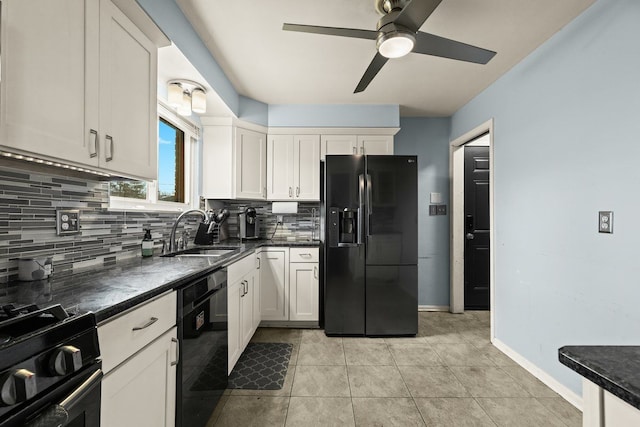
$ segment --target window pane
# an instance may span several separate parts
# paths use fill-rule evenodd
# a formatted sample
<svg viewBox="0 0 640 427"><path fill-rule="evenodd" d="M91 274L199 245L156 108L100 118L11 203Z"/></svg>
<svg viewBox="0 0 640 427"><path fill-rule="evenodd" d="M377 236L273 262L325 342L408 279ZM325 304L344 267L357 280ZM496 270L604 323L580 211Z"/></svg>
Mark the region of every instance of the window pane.
<svg viewBox="0 0 640 427"><path fill-rule="evenodd" d="M158 165L158 200L163 201L180 202L184 202L184 177L183 156L184 132L162 119L160 119L159 126Z"/></svg>
<svg viewBox="0 0 640 427"><path fill-rule="evenodd" d="M147 199L147 182L143 181L111 181L110 184L110 195L112 196L132 198L139 199Z"/></svg>

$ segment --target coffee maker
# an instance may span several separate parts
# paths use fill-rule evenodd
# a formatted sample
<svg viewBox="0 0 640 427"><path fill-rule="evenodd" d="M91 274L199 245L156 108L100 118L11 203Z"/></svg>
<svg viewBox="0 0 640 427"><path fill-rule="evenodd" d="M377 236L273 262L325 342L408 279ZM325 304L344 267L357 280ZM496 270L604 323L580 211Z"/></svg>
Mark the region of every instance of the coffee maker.
<svg viewBox="0 0 640 427"><path fill-rule="evenodd" d="M259 221L256 210L251 207L247 207L244 211L238 214L239 234L240 239L255 239L259 238Z"/></svg>

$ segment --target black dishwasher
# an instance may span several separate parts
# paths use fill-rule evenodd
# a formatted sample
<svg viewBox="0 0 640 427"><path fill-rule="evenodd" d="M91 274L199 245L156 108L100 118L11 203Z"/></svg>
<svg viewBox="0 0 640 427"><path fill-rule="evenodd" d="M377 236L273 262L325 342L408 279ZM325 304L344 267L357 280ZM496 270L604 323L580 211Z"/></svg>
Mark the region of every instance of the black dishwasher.
<svg viewBox="0 0 640 427"><path fill-rule="evenodd" d="M178 290L178 336L180 343L180 362L177 368L176 427L198 427L205 426L227 386L228 345L227 336L227 269L220 269L193 282Z"/></svg>

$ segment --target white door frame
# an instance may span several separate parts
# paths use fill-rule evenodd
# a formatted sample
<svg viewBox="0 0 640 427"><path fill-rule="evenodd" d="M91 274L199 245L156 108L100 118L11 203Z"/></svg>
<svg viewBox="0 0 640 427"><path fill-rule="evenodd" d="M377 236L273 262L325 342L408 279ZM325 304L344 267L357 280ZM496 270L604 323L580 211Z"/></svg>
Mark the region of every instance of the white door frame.
<svg viewBox="0 0 640 427"><path fill-rule="evenodd" d="M450 273L451 277L450 286L450 313L464 313L464 307L464 202L464 145L484 134L489 133L490 169L489 202L490 226L490 278L491 338L493 342L494 332L494 318L495 314L494 293L494 244L495 240L494 213L494 126L493 119L491 119L450 142L450 175L451 185L450 196L451 210L450 235Z"/></svg>

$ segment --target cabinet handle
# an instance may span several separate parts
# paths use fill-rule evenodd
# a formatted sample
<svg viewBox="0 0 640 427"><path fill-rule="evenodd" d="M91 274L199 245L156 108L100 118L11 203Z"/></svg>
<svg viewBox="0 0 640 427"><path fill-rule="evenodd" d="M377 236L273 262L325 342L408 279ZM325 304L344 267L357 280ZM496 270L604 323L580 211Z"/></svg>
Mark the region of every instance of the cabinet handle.
<svg viewBox="0 0 640 427"><path fill-rule="evenodd" d="M361 146L360 148L362 156L363 154L364 156L365 152L364 146Z"/></svg>
<svg viewBox="0 0 640 427"><path fill-rule="evenodd" d="M113 160L113 152L114 150L113 137L109 135L105 135L105 140L109 142L109 154L105 156L105 160L108 162L112 160Z"/></svg>
<svg viewBox="0 0 640 427"><path fill-rule="evenodd" d="M289 197L293 197L292 188L293 187L289 187Z"/></svg>
<svg viewBox="0 0 640 427"><path fill-rule="evenodd" d="M245 295L248 294L249 289L248 282L249 281L245 281Z"/></svg>
<svg viewBox="0 0 640 427"><path fill-rule="evenodd" d="M298 187L296 187L296 197L299 197L300 192L300 188Z"/></svg>
<svg viewBox="0 0 640 427"><path fill-rule="evenodd" d="M298 255L301 257L308 258L309 258L313 257L311 253L302 253Z"/></svg>
<svg viewBox="0 0 640 427"><path fill-rule="evenodd" d="M353 151L353 154L356 155L357 153L357 147L355 146L352 147Z"/></svg>
<svg viewBox="0 0 640 427"><path fill-rule="evenodd" d="M256 258L257 262L257 269L259 270L261 267L261 258L259 257Z"/></svg>
<svg viewBox="0 0 640 427"><path fill-rule="evenodd" d="M241 285L242 291L240 296L241 298L245 296L245 281L242 281L240 285Z"/></svg>
<svg viewBox="0 0 640 427"><path fill-rule="evenodd" d="M176 346L176 351L175 355L176 355L175 361L171 362L170 365L172 366L176 366L179 362L180 356L179 343L177 339L172 337L171 340Z"/></svg>
<svg viewBox="0 0 640 427"><path fill-rule="evenodd" d="M90 129L90 133L89 152L89 157L92 158L96 157L98 154L98 134L96 130L92 129ZM93 150L90 148L93 147Z"/></svg>
<svg viewBox="0 0 640 427"><path fill-rule="evenodd" d="M317 279L318 279L318 267L316 266L314 266L314 278Z"/></svg>
<svg viewBox="0 0 640 427"><path fill-rule="evenodd" d="M137 326L133 328L132 327L132 331L137 331L142 330L150 326L158 321L159 319L155 317L151 317L147 323L146 323L142 326Z"/></svg>

